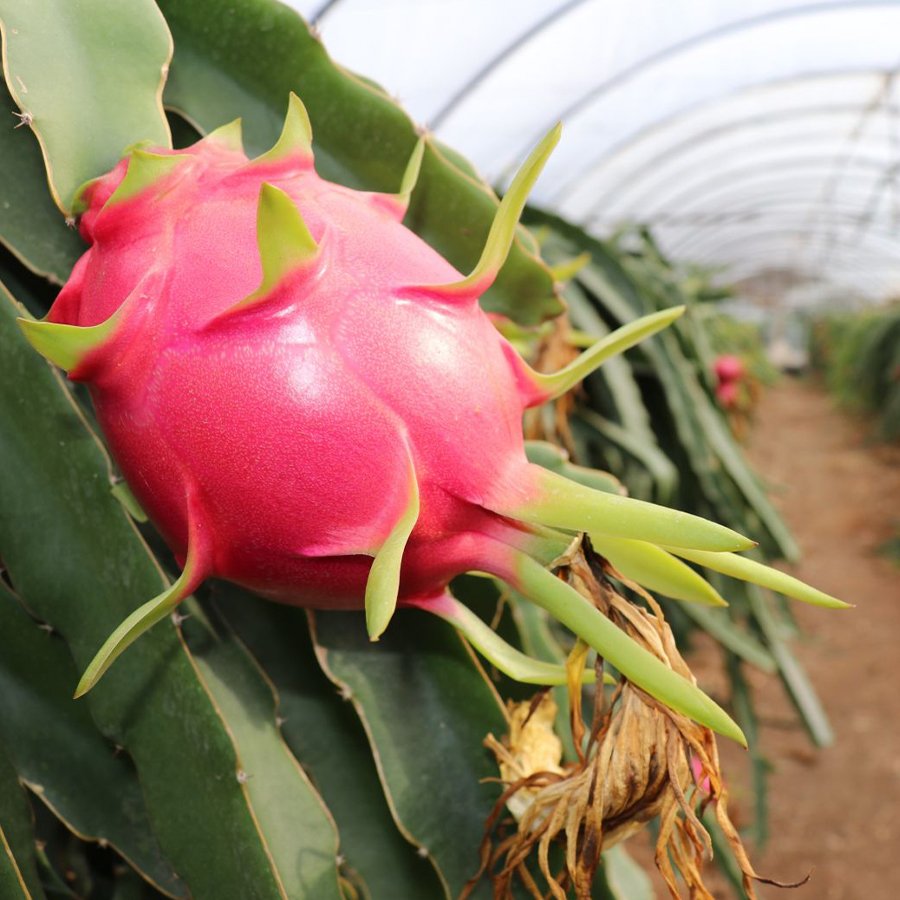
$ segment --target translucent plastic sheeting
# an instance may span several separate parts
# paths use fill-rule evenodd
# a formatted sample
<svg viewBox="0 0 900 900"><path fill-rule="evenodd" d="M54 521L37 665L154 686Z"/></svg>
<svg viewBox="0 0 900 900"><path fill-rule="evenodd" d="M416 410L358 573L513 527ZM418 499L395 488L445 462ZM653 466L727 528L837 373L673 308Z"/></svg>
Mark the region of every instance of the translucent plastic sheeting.
<svg viewBox="0 0 900 900"><path fill-rule="evenodd" d="M900 63L900 1L788 2L774 0L448 0L293 0L292 4L316 24L330 53L340 62L380 82L405 105L413 117L470 158L488 178L503 188L532 145L560 118L565 134L533 194L534 201L602 236L626 221L651 225L664 251L682 259L732 267L735 277L782 266L877 298L897 290L900 221L900 89L894 76Z"/></svg>

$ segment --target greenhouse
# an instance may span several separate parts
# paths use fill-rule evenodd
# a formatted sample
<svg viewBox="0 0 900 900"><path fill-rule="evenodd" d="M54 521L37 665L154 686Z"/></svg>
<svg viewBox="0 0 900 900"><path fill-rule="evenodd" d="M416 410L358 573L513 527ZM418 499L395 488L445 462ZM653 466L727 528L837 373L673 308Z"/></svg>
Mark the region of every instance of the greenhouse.
<svg viewBox="0 0 900 900"><path fill-rule="evenodd" d="M540 898L590 900L832 898L893 900L898 810L900 581L900 1L526 0L512 5L461 0L80 0L0 0L5 119L0 131L0 872L0 899L409 900Z"/></svg>

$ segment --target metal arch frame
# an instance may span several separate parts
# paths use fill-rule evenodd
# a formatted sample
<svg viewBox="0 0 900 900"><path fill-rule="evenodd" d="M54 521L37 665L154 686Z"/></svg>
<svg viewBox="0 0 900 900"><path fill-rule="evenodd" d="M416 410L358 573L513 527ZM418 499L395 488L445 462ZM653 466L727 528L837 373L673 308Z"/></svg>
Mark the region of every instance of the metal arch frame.
<svg viewBox="0 0 900 900"><path fill-rule="evenodd" d="M811 258L799 263L787 240L769 235L759 234L724 246L722 250L711 251L695 260L695 265L707 268L739 267L751 261L750 253L765 248L767 261L777 260L780 266L795 272L813 271L820 272L824 278L831 273L850 272L861 275L879 271L896 273L900 278L900 264L893 256L889 261L876 249L870 249L867 253L839 262L825 263L821 259ZM739 255L735 249L739 242L741 253Z"/></svg>
<svg viewBox="0 0 900 900"><path fill-rule="evenodd" d="M764 208L766 204L805 203L811 189L820 184L820 174L805 180L807 186L803 188L797 177L789 178L778 172L772 172L775 177L759 182L764 191L749 195L743 185L724 192L724 196L737 208L743 211L751 205ZM871 178L865 175L865 183L855 190L856 196L863 198L871 183ZM694 210L679 210L673 215L702 214L708 211L702 207ZM863 210L862 203L857 207L851 199L846 208ZM824 211L821 204L817 209L821 217ZM609 227L620 224L614 220L610 220ZM601 233L610 229L599 228ZM853 182L845 182L845 191L847 185ZM650 224L646 220L643 224Z"/></svg>
<svg viewBox="0 0 900 900"><path fill-rule="evenodd" d="M853 245L857 245L869 222L874 221L877 204L873 205L871 198L879 199L883 194L879 193L884 184L898 173L898 163L886 169L878 179L872 184L867 183L856 192L859 196L867 198L859 205L860 215L860 228L857 239ZM762 196L758 194L754 195L754 201L759 200L766 202L773 199L780 201L787 199L780 188L778 191L770 190ZM835 208L833 204L822 200L810 206L810 212L820 216L830 208ZM777 183L793 187L797 184L796 178L791 180ZM814 184L818 182L818 175L813 180ZM842 204L841 208L851 208ZM743 199L743 193L737 199ZM792 202L797 198L790 198ZM845 191L847 182L845 178Z"/></svg>
<svg viewBox="0 0 900 900"><path fill-rule="evenodd" d="M795 272L799 280L807 282L833 283L838 280L842 281L851 280L863 291L873 296L885 295L887 285L899 283L894 271L865 266L833 268L829 271L822 267L808 266L796 267L778 246L762 242L753 245L750 254L742 259L729 262L713 261L708 264L719 269L718 282L725 284L732 284L763 273L768 270L777 269Z"/></svg>
<svg viewBox="0 0 900 900"><path fill-rule="evenodd" d="M709 259L711 255L729 251L735 245L748 244L759 238L775 238L781 243L787 243L784 238L789 237L803 239L805 236L803 232L795 228L770 228L748 231L743 234L733 235L716 240L702 249L696 251L696 255L691 257L691 261L701 263ZM876 238L872 235L871 240L875 240L884 245L889 252L882 254L882 258L891 258L892 251L900 254L900 244L885 238Z"/></svg>
<svg viewBox="0 0 900 900"><path fill-rule="evenodd" d="M716 202L735 203L753 202L757 198L769 200L776 196L796 198L796 188L800 186L811 187L819 184L823 170L819 169L813 174L805 174L789 176L784 174L784 169L776 169L768 173L773 177L766 179L753 179L758 186L757 191L747 192L746 183L728 186L723 190L717 190L711 195L702 195L696 198L693 207L682 207L678 212L686 213L699 211L697 207L709 202L711 198L715 198ZM872 180L870 176L859 173L859 180L865 179L865 185L868 186ZM862 186L851 192L858 196L863 196L866 189ZM617 223L622 221L621 217L610 217L610 221ZM653 224L647 219L639 219L645 224ZM767 188L763 193L762 188ZM780 191L780 196L775 192Z"/></svg>
<svg viewBox="0 0 900 900"><path fill-rule="evenodd" d="M582 180L593 177L594 173L612 160L628 152L636 145L657 135L694 116L700 115L735 98L739 100L746 96L781 91L793 86L832 79L860 77L876 77L885 73L883 68L862 67L858 68L828 70L800 75L781 76L765 81L742 87L723 96L712 99L705 99L677 111L623 139L603 151L600 156L581 173Z"/></svg>
<svg viewBox="0 0 900 900"><path fill-rule="evenodd" d="M625 207L630 204L639 208L654 192L659 190L666 183L684 183L684 179L690 176L691 172L704 170L703 166L694 160L692 164L682 161L673 171L662 168L656 173L651 181L647 179L633 190L630 196L626 195L626 200L619 199L619 205ZM805 149L811 145L820 149L824 141L820 140L813 144L811 142L812 133L808 132L794 137L786 137L782 140L766 142L764 149L779 149L788 150L793 147ZM741 146L741 154L745 156L765 143L761 141ZM836 154L838 149L837 145L844 145L845 138L836 136L830 140ZM891 143L893 139L887 135L882 140L872 142L872 147ZM615 192L604 193L604 202L607 206L612 204L611 195L615 197Z"/></svg>
<svg viewBox="0 0 900 900"><path fill-rule="evenodd" d="M798 286L818 285L841 289L853 297L866 298L870 301L889 292L888 287L894 280L888 276L878 274L843 272L835 277L812 271L804 271L797 274ZM739 288L744 282L781 271L784 265L777 259L773 259L762 253L757 255L757 261L754 268L735 268L728 271L721 283Z"/></svg>
<svg viewBox="0 0 900 900"><path fill-rule="evenodd" d="M583 4L586 0L570 0L538 21L480 67L444 104L437 112L430 117L427 126L430 130L437 130L453 112L491 72L495 70L548 27L565 17L576 8Z"/></svg>
<svg viewBox="0 0 900 900"><path fill-rule="evenodd" d="M852 270L877 271L897 271L900 275L900 261L893 257L884 257L877 248L865 248L864 252L854 257L844 259L831 268L846 271ZM748 264L752 264L759 255L754 249L763 246L767 247L774 246L780 248L784 252L784 244L780 237L773 246L766 235L757 235L746 246L746 252L732 260L731 265L735 266ZM808 266L794 267L790 257L786 257L784 265L794 268L808 268ZM766 249L767 258L774 251ZM823 270L827 267L816 266L817 270Z"/></svg>
<svg viewBox="0 0 900 900"><path fill-rule="evenodd" d="M863 260L849 260L842 264L828 267L812 262L798 266L781 244L764 241L757 241L746 246L744 256L726 261L712 258L704 265L716 272L715 277L718 283L733 282L758 273L762 270L776 268L795 273L800 279L809 279L813 272L823 283L840 278L851 278L858 282L867 282L874 284L888 280L900 284L900 266L883 264L870 257Z"/></svg>
<svg viewBox="0 0 900 900"><path fill-rule="evenodd" d="M838 291L844 295L849 308L876 303L882 298L891 292L892 279L879 276L865 276L841 275L835 280L827 279L815 273L803 272L798 282L797 287L817 286L822 287L828 286L834 291ZM743 287L745 283L778 271L761 263L760 269L734 273L734 279L729 283L737 289L737 296L747 297L750 293Z"/></svg>
<svg viewBox="0 0 900 900"><path fill-rule="evenodd" d="M675 193L670 192L657 199L656 208L643 216L643 220L651 222L654 216L665 212L665 206L673 205L677 206L687 200L715 195L717 186L724 184L726 188L734 184L736 179L751 180L758 174L763 175L800 168L807 173L814 168L819 170L823 177L832 170L834 153L823 156L809 155L792 158L777 165L753 162L749 165L736 166L729 169L720 169L701 179L696 179L688 185L679 184ZM883 172L890 163L883 160L876 160L866 156L857 156L853 158L851 168ZM581 217L580 221L586 229L592 227L594 218Z"/></svg>
<svg viewBox="0 0 900 900"><path fill-rule="evenodd" d="M729 197L729 204L734 202L760 204L760 209L764 209L766 203L805 202L806 196L801 197L787 193L784 185L791 187L798 185L797 179L776 182L777 188L763 192L755 191L749 199L738 193L740 187L736 187L734 198ZM664 225L674 219L682 218L727 216L733 214L727 209L719 211L696 209L658 213L652 223L638 220L644 224L653 225ZM605 226L616 227L623 221L621 216L611 214L606 217L598 217L594 220L600 228ZM861 198L867 193L862 187L854 193ZM840 205L842 209L851 209L850 205ZM747 211L740 207L741 212ZM854 209L860 208L854 205Z"/></svg>
<svg viewBox="0 0 900 900"><path fill-rule="evenodd" d="M855 125L838 144L838 151L827 154L832 157L827 174L818 185L816 195L801 227L808 231L801 240L801 247L808 247L814 240L822 245L816 248L816 254L827 267L831 249L836 241L839 224L827 214L833 204L839 187L854 170L858 170L867 160L859 152L859 143L871 116L885 112L884 107L889 104L896 74L896 67L882 76L871 99L859 112ZM887 140L888 158L881 173L870 186L868 196L857 222L856 233L851 245L858 247L875 217L882 190L889 183L897 169L897 137L894 129L888 129ZM681 251L686 254L699 243L701 247L708 237L696 232L681 242ZM684 190L674 198L669 197L667 201L678 206L678 200L685 195ZM781 169L798 164L786 158L781 165ZM816 229L811 229L811 222L818 220ZM888 110L890 124L895 115ZM870 235L870 243L873 237L880 240L880 235ZM649 190L646 186L642 196L646 196ZM677 174L669 172L670 179ZM817 208L824 205L824 212Z"/></svg>
<svg viewBox="0 0 900 900"><path fill-rule="evenodd" d="M659 234L662 230L683 229L727 228L750 224L760 221L773 221L809 212L809 206L801 201L790 201L773 210L762 207L720 213L704 214L689 214L683 217L676 216L669 218L656 217L653 224L654 233ZM862 217L860 210L856 207L837 207L830 206L820 208L822 212L832 212L839 224L850 223L858 223ZM668 243L675 253L678 246L688 243L694 232L692 231L681 237L668 237ZM879 228L875 233L884 233L885 229Z"/></svg>
<svg viewBox="0 0 900 900"><path fill-rule="evenodd" d="M680 169L687 165L686 159L696 160L698 151L714 148L722 140L745 133L748 137L740 146L742 152L766 143L770 146L786 146L807 139L813 139L818 130L814 130L810 121L808 129L789 136L782 133L770 134L770 130L789 122L800 122L805 119L821 118L823 123L852 115L860 110L858 106L849 104L838 106L826 105L814 107L797 108L751 117L747 120L708 130L696 135L668 150L656 154L623 177L617 178L603 194L605 203L628 203L634 193L647 190L646 186L651 179L655 181L672 166L678 165ZM553 195L550 202L557 206L578 189L574 182L568 182L574 186ZM900 103L890 111L900 114Z"/></svg>
<svg viewBox="0 0 900 900"><path fill-rule="evenodd" d="M701 256L727 248L738 242L752 238L758 235L778 235L782 237L789 236L805 240L810 236L802 229L787 226L775 228L771 227L747 229L742 233L733 233L712 235L704 246L698 247L692 252ZM890 238L872 234L870 241L879 244L883 250L887 251L887 257L892 259L895 252L900 259L900 243ZM693 254L690 259L697 259Z"/></svg>
<svg viewBox="0 0 900 900"><path fill-rule="evenodd" d="M795 271L804 272L814 270L821 273L824 281L826 274L825 267L795 266L789 256L785 254L779 243L774 245L762 240L749 243L746 253L740 257L723 264L734 270L755 269L761 259ZM871 263L854 259L846 261L838 266L832 267L832 271L837 271L855 274L869 274L877 272L896 272L900 277L900 264L875 266Z"/></svg>
<svg viewBox="0 0 900 900"><path fill-rule="evenodd" d="M896 182L892 186L891 181L895 182L900 171L900 158L893 165L885 169L881 176L871 188L861 219L859 234L859 240L870 229L871 223L877 219L877 211L886 192L885 188L891 185L896 196L897 188ZM895 205L898 200L895 195Z"/></svg>
<svg viewBox="0 0 900 900"><path fill-rule="evenodd" d="M728 264L722 273L724 283L735 283L762 274L769 268L787 268L796 270L800 278L809 282L832 283L835 276L845 279L852 279L859 284L867 284L869 294L884 296L886 286L892 282L900 286L900 269L877 268L860 263L833 269L830 275L824 270L804 268L798 270L792 266L789 259L781 257L775 252L765 249L765 245L757 245L757 249L741 259Z"/></svg>
<svg viewBox="0 0 900 900"><path fill-rule="evenodd" d="M721 225L717 232L697 231L676 240L677 246L672 246L673 241L667 242L667 247L673 255L677 254L681 258L691 258L692 254L703 251L711 245L715 246L718 239L729 235L752 234L760 230L784 231L790 229L808 245L813 244L815 240L828 237L821 227L811 229L802 222L782 220L778 227L773 227L773 221L761 219L752 222ZM890 231L881 230L868 232L872 239L889 247L896 247L896 251L900 255L900 244ZM846 245L846 249L857 249L858 244Z"/></svg>
<svg viewBox="0 0 900 900"><path fill-rule="evenodd" d="M753 255L759 256L759 248L765 248L765 260L770 263L774 254L782 267L802 272L815 270L823 273L823 279L827 272L854 272L858 275L866 275L874 270L876 263L880 270L892 272L896 271L900 280L900 258L890 255L900 249L895 242L879 239L881 244L887 243L889 252L885 253L883 245L875 247L864 245L856 250L854 256L819 264L813 259L798 266L795 251L790 248L790 241L785 238L801 238L803 233L794 228L773 228L769 227L726 237L720 233L714 243L703 248L690 257L680 256L681 260L708 267L733 269L751 264ZM660 243L665 253L671 252L667 242L663 238ZM731 247L740 246L740 254L730 255ZM860 262L858 257L866 257L870 262ZM894 267L888 268L893 260Z"/></svg>
<svg viewBox="0 0 900 900"><path fill-rule="evenodd" d="M310 16L308 20L310 27L314 28L318 28L321 21L332 9L341 0L325 0Z"/></svg>
<svg viewBox="0 0 900 900"><path fill-rule="evenodd" d="M822 0L805 5L772 11L715 27L662 48L614 74L556 114L552 122L544 122L541 128L532 133L527 142L517 148L513 159L523 158L527 152L556 121L569 119L579 114L598 99L647 69L696 46L719 39L725 35L783 19L796 18L853 8L880 7L885 6L896 7L896 0ZM508 165L503 173L502 182L507 180L510 169Z"/></svg>
<svg viewBox="0 0 900 900"><path fill-rule="evenodd" d="M800 278L808 280L818 280L826 284L836 274L846 278L852 278L873 284L891 279L900 282L900 266L876 268L870 265L856 262L832 270L830 276L825 270L805 268L799 269L792 267L788 258L779 256L777 251L766 250L764 245L758 245L756 249L741 259L727 265L727 280L734 282L757 275L767 268L785 268L797 272Z"/></svg>
<svg viewBox="0 0 900 900"><path fill-rule="evenodd" d="M819 224L813 229L809 229L806 223L808 219L805 209L799 208L789 214L770 217L763 217L749 221L728 223L723 223L717 226L719 230L714 234L708 231L696 230L690 234L665 241L668 252L681 258L690 258L695 249L704 247L711 237L733 233L742 229L746 232L757 228L775 225L794 228L800 233L804 234L808 244L827 228L853 226L858 228L860 219L858 215L847 214L841 219L835 218ZM875 237L888 241L894 236L893 232L880 229L867 232ZM827 238L829 233L825 232L823 237Z"/></svg>

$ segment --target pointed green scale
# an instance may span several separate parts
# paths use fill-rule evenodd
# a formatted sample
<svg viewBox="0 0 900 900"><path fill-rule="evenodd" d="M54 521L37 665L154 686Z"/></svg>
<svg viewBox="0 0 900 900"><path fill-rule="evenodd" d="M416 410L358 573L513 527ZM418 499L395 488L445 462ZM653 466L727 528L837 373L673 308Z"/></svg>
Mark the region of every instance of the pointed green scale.
<svg viewBox="0 0 900 900"><path fill-rule="evenodd" d="M568 681L566 666L532 658L509 644L473 612L449 594L445 594L437 603L429 602L414 605L443 619L456 628L482 656L496 668L511 678L522 683L542 685L565 685ZM581 684L592 684L596 682L596 670L592 667L584 669L581 674ZM605 677L604 681L611 682L612 677Z"/></svg>
<svg viewBox="0 0 900 900"><path fill-rule="evenodd" d="M100 348L112 335L120 319L121 309L104 322L96 326L82 327L23 318L18 318L18 323L30 344L40 353L51 362L68 372L78 367L90 353Z"/></svg>
<svg viewBox="0 0 900 900"><path fill-rule="evenodd" d="M417 142L406 166L399 191L395 198L398 205L402 205L404 212L408 207L411 196L416 186L421 170L425 147L425 139L423 135Z"/></svg>
<svg viewBox="0 0 900 900"><path fill-rule="evenodd" d="M506 260L512 246L519 220L529 194L561 135L561 124L557 124L539 143L519 170L502 200L493 220L481 258L472 273L461 281L443 285L430 285L423 288L429 292L451 298L466 296L479 296L491 285Z"/></svg>
<svg viewBox="0 0 900 900"><path fill-rule="evenodd" d="M610 358L632 347L644 339L667 327L684 313L686 307L678 306L642 317L619 328L596 342L570 364L556 373L546 374L530 370L529 376L540 392L540 397L533 402L540 403L561 396Z"/></svg>
<svg viewBox="0 0 900 900"><path fill-rule="evenodd" d="M591 542L595 550L607 559L621 575L649 590L677 600L705 605L722 607L728 605L716 589L691 568L670 553L655 545L644 541L591 534Z"/></svg>
<svg viewBox="0 0 900 900"><path fill-rule="evenodd" d="M178 604L188 596L205 577L189 554L184 570L178 579L167 589L141 606L125 619L106 640L81 677L74 693L74 699L78 699L91 690L114 662L130 645L149 629L174 611Z"/></svg>
<svg viewBox="0 0 900 900"><path fill-rule="evenodd" d="M550 267L550 271L555 281L562 283L568 282L586 266L591 262L591 253L585 252L571 259Z"/></svg>
<svg viewBox="0 0 900 900"><path fill-rule="evenodd" d="M199 143L203 145L214 145L226 150L234 152L243 152L242 119L238 118L208 133Z"/></svg>
<svg viewBox="0 0 900 900"><path fill-rule="evenodd" d="M409 537L419 516L420 504L419 491L414 466L409 460L409 499L403 512L374 558L367 581L365 595L365 605L367 629L371 640L378 640L393 616L397 603L403 554Z"/></svg>
<svg viewBox="0 0 900 900"><path fill-rule="evenodd" d="M797 600L821 607L836 609L852 608L852 605L808 585L799 579L752 559L727 552L711 552L672 546L668 548L674 554L702 566L725 575L767 588Z"/></svg>
<svg viewBox="0 0 900 900"><path fill-rule="evenodd" d="M263 280L257 294L267 293L289 273L317 257L319 249L294 201L287 193L271 184L265 183L260 190L257 220L257 238L263 272Z"/></svg>
<svg viewBox="0 0 900 900"><path fill-rule="evenodd" d="M421 137L416 144L405 169L400 188L396 194L390 193L373 192L369 194L376 206L387 211L397 221L401 223L407 211L412 193L415 188L420 173L425 147L425 138Z"/></svg>
<svg viewBox="0 0 900 900"><path fill-rule="evenodd" d="M104 208L112 206L135 196L154 185L163 182L172 173L180 167L188 164L191 158L189 154L160 154L137 148L132 151L125 176L107 202Z"/></svg>
<svg viewBox="0 0 900 900"><path fill-rule="evenodd" d="M605 616L575 589L526 555L516 552L512 571L504 577L512 587L532 602L541 607L594 649L628 679L664 704L746 747L747 743L742 731L726 712L697 687L636 642Z"/></svg>
<svg viewBox="0 0 900 900"><path fill-rule="evenodd" d="M312 160L313 156L312 143L312 130L311 125L306 107L297 95L291 92L286 117L281 135L271 149L254 160L255 163L267 163L278 162L293 156L298 156Z"/></svg>
<svg viewBox="0 0 900 900"><path fill-rule="evenodd" d="M593 489L531 464L529 468L531 495L526 502L503 503L495 507L495 511L519 520L577 532L586 531L645 541L649 543L714 551L746 550L756 546L753 541L726 527L685 512Z"/></svg>
<svg viewBox="0 0 900 900"><path fill-rule="evenodd" d="M260 191L257 214L257 241L263 273L261 284L255 292L227 309L220 317L227 317L233 313L253 307L265 301L272 291L285 277L317 259L319 254L319 247L306 225L299 210L291 197L284 191L269 183L264 183Z"/></svg>
<svg viewBox="0 0 900 900"><path fill-rule="evenodd" d="M136 521L141 523L145 523L149 521L148 517L135 496L126 482L121 481L112 485L110 490L112 494L119 502L130 516Z"/></svg>

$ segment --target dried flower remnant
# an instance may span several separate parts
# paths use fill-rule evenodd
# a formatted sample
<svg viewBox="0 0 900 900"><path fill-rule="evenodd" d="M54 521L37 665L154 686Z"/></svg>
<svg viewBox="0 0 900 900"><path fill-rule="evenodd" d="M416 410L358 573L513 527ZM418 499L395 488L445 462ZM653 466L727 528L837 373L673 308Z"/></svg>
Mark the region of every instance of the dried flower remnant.
<svg viewBox="0 0 900 900"><path fill-rule="evenodd" d="M744 889L751 900L756 900L755 881L790 888L805 883L785 884L761 877L752 866L727 810L727 795L713 732L663 705L624 678L607 697L598 691L589 729L581 717L580 683L570 679L571 727L579 759L566 765L547 748L562 746L551 732L556 707L549 693L510 708L510 732L502 743L490 735L485 742L497 757L505 789L489 821L483 846L482 869L470 885L489 872L497 899L513 897L513 884L521 882L533 897L590 899L602 852L642 829L652 818L659 821L655 860L672 898L680 898L684 889L692 900L714 900L703 879L703 864L712 854L711 841L700 817L710 808L742 872ZM693 675L677 649L669 627L654 599L613 569L586 541L558 573L607 617L677 673L694 682ZM616 593L607 575L630 584L646 598L649 609L637 606ZM499 824L505 806L518 824L513 834L502 835L509 822ZM573 673L579 673L584 661L578 645L568 661ZM557 844L563 851L563 863L553 872L550 849ZM604 661L596 660L598 680ZM537 871L547 887L539 887Z"/></svg>

